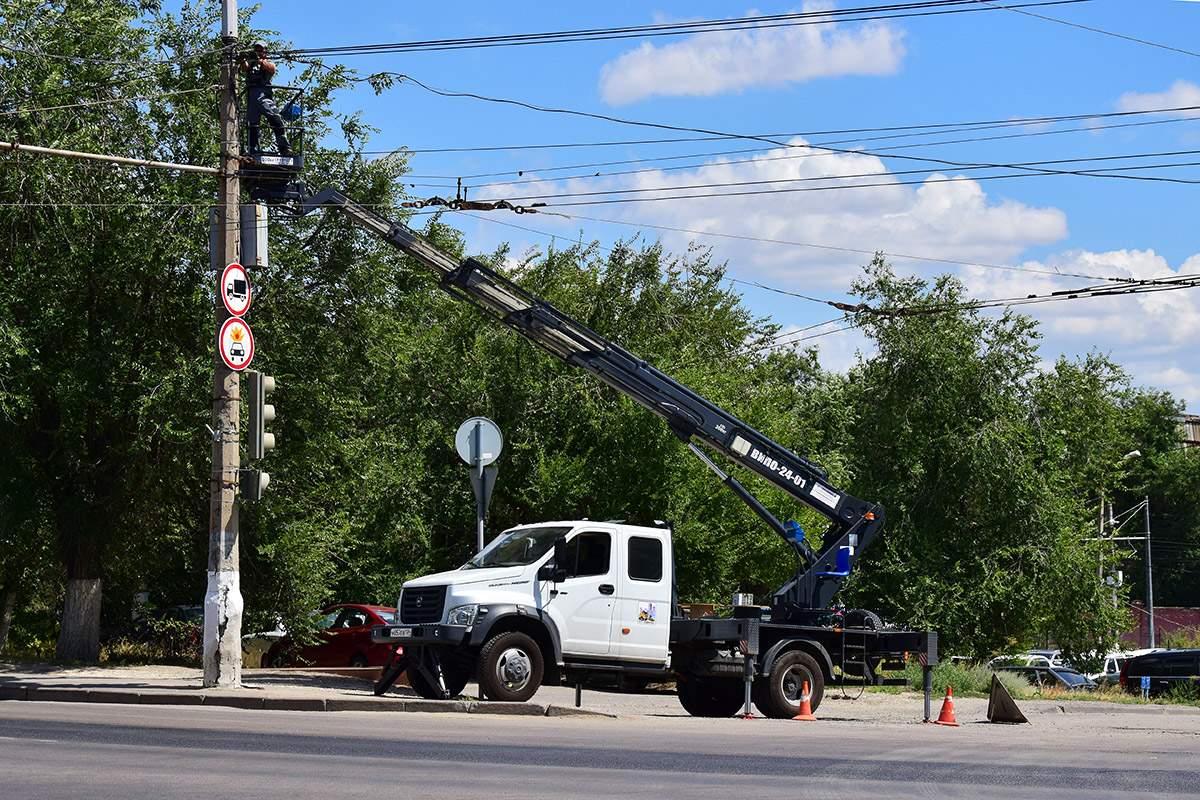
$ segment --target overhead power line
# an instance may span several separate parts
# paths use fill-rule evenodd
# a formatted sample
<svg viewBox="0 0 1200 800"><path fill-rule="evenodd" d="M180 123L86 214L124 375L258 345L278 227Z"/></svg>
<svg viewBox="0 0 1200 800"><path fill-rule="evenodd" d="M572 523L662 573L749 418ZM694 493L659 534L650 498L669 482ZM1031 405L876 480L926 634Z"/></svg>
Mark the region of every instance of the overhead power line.
<svg viewBox="0 0 1200 800"><path fill-rule="evenodd" d="M1026 169L1039 174L1072 175L1092 177L1137 178L1145 176L1118 174L1106 174L1141 169L1160 169L1200 165L1197 161L1100 167L1089 169L1052 169L1051 165L1062 165L1162 158L1200 154L1200 150L1184 150L1153 153L1129 154L1022 162L997 166L1006 169ZM884 174L890 176L928 173L927 169L882 172L877 171L794 177L781 176L750 180L605 190L590 192L571 192L547 196L546 199L606 195L646 194L665 191L692 190L821 182L840 182L879 177ZM584 180L592 178L666 171L657 167L624 172L566 176L557 180ZM765 159L724 162L680 168L721 167L807 157L800 154ZM482 184L472 188L483 189L524 185L532 183L546 183L544 179L528 180ZM961 171L966 172L998 168L992 165L962 166ZM975 176L984 180L988 176ZM858 184L846 184L845 188Z"/></svg>
<svg viewBox="0 0 1200 800"><path fill-rule="evenodd" d="M649 197L624 197L604 199L602 195L629 193L639 190L617 190L610 192L582 192L559 195L534 195L504 198L511 202L518 202L522 204L543 203L550 209L603 205L692 200L756 196L768 194L787 194L813 192L844 191L854 189L889 188L904 186L921 186L955 182L963 178L953 176L931 177L910 180L888 180L873 182L856 182L821 186L777 187L721 192L667 194ZM1107 174L1116 171L1111 167L1107 172L1035 170L1017 167L1022 171L999 174L975 176L970 179L977 181L1072 175L1194 185L1200 183L1200 179L1173 178L1159 176ZM675 187L666 189L656 189L650 191L685 191L690 187ZM836 180L832 177L822 180ZM781 183L777 180L768 183Z"/></svg>
<svg viewBox="0 0 1200 800"><path fill-rule="evenodd" d="M220 87L215 85L200 88L157 93L149 95L116 98L103 100L89 101L45 107L21 109L6 111L0 111L0 116L7 116L21 114L36 113L67 109L159 99L167 97L209 91L218 91Z"/></svg>
<svg viewBox="0 0 1200 800"><path fill-rule="evenodd" d="M1041 126L1068 121L1099 120L1103 118L1200 112L1200 106L1185 106L1134 111L1052 117L1038 117L988 122L946 123L942 124L871 128L837 132L801 132L757 135L773 138L806 138L813 147L859 144L866 142L1029 126ZM448 180L466 180L514 175L520 176L527 172L547 173L575 169L594 169L599 167L705 158L763 152L763 148L741 148L736 149L567 165L466 175L409 175L415 179ZM963 138L947 140L920 142L876 148L874 153L888 153L894 150L1081 132L1092 132L1125 127L1190 121L1187 117L1177 116L1170 119L1121 123L1114 125L1089 125L1085 127L1054 130L1037 130L1001 136ZM737 137L687 137L670 139L528 145L483 148L405 149L404 154L458 152L478 152L500 150L528 150L705 142ZM828 141L813 140L815 137L832 133L881 132L888 131L909 131L872 137L859 137ZM665 167L648 167L623 173L603 173L611 175L708 167L713 163ZM725 164L761 161L761 157L721 162ZM770 157L774 159L783 159L814 156L790 155ZM390 151L368 151L378 154L397 152ZM569 177L593 177L582 175Z"/></svg>
<svg viewBox="0 0 1200 800"><path fill-rule="evenodd" d="M965 132L998 128L1044 126L1063 122L1096 120L1147 115L1181 115L1174 118L1155 122L1193 121L1200 118L1200 106L1191 105L1126 111L1077 114L910 125L751 134L755 138L775 139L801 137L808 139L821 136L871 133L915 136ZM747 135L731 134L652 139L504 145L438 148L406 147L405 153L420 154L467 153L558 149L610 147L724 141L745 139ZM1089 126L1067 132L1105 130L1107 126ZM869 139L853 138L828 144L855 143ZM1046 135L1046 131L1032 131L1021 136ZM363 151L367 153L381 153L393 151Z"/></svg>
<svg viewBox="0 0 1200 800"><path fill-rule="evenodd" d="M999 298L965 300L960 303L936 306L876 308L864 303L853 304L819 298L766 285L758 282L730 278L734 282L829 306L846 313L901 317L945 313L968 308L979 309L1018 306L1094 297L1126 295L1200 287L1200 275L1183 275L1172 278L1142 279L1119 277L1096 277L1067 273L1048 273L1061 277L1078 277L1090 280L1102 281L1101 285L1070 288L1037 294ZM528 228L522 229L552 238L562 238ZM868 251L855 251L844 248L827 248L864 253Z"/></svg>
<svg viewBox="0 0 1200 800"><path fill-rule="evenodd" d="M883 159L889 158L918 162L956 169L973 168L1016 169L1023 171L1014 174L989 176L988 179L1022 177L1023 173L1050 174L1055 172L1031 167L1023 168L1011 164L971 162L882 152L860 148L850 148L811 144L797 145L771 137L751 134L740 134L694 127L627 119L584 111L545 107L516 100L496 98L469 92L455 92L433 88L410 76L395 74L398 78L408 81L434 94L447 97L461 97L517 106L540 112L578 116L626 125L741 139L760 142L776 147L821 150L837 154L856 156L867 155ZM560 205L605 204L616 202L638 202L634 199L628 201L602 200L568 203ZM1139 176L1135 179L1167 182L1194 183L1190 181L1167 178ZM828 190L828 187L813 187L805 189L785 189L773 191L805 191ZM712 196L732 196L764 193L756 192L726 193ZM696 199L695 194L676 197L655 199ZM852 184L858 189L871 184Z"/></svg>
<svg viewBox="0 0 1200 800"><path fill-rule="evenodd" d="M375 44L293 49L286 52L286 56L346 56L456 50L511 46L521 46L635 38L690 35L751 29L832 24L840 22L873 21L911 17L977 12L990 9L982 8L973 0L922 0L918 2L896 3L725 19L518 34ZM1069 5L1093 0L1037 0L1011 5L1016 8Z"/></svg>
<svg viewBox="0 0 1200 800"><path fill-rule="evenodd" d="M1047 16L1023 10L1021 6L1000 4L989 0L975 0L977 3L997 9L1007 10L1044 20L1092 32L1194 57L1200 57L1200 53L1151 41L1061 19Z"/></svg>
<svg viewBox="0 0 1200 800"><path fill-rule="evenodd" d="M182 54L173 58L149 59L134 61L118 59L103 59L46 52L42 50L25 47L10 43L0 42L0 50L6 50L13 53L39 58L49 59L78 64L91 64L113 66L135 67L143 70L150 66L177 65L220 53L221 49L209 49Z"/></svg>

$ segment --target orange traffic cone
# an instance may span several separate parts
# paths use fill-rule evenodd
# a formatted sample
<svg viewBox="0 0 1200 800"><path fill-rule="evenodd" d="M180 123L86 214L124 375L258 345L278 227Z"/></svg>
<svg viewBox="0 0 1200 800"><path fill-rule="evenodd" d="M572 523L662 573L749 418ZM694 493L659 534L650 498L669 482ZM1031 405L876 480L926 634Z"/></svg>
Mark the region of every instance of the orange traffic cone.
<svg viewBox="0 0 1200 800"><path fill-rule="evenodd" d="M939 717L936 721L936 724L948 726L961 726L957 721L953 702L951 686L947 685L947 692Z"/></svg>
<svg viewBox="0 0 1200 800"><path fill-rule="evenodd" d="M802 694L798 714L792 718L793 720L816 721L816 717L812 713L810 705L810 693L807 681L802 683Z"/></svg>

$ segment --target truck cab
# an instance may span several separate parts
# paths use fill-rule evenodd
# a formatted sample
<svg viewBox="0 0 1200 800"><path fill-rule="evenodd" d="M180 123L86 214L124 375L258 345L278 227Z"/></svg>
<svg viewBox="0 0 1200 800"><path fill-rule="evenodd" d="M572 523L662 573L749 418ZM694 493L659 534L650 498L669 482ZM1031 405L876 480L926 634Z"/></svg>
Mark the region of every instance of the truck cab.
<svg viewBox="0 0 1200 800"><path fill-rule="evenodd" d="M435 697L457 694L469 679L478 678L482 692L491 699L524 700L531 698L547 674L559 675L574 668L593 672L607 668L618 674L660 674L668 671L673 582L670 529L581 520L522 525L505 531L460 568L407 581L401 589L396 625L376 627L375 640L403 645L409 661L409 683L421 695Z"/></svg>

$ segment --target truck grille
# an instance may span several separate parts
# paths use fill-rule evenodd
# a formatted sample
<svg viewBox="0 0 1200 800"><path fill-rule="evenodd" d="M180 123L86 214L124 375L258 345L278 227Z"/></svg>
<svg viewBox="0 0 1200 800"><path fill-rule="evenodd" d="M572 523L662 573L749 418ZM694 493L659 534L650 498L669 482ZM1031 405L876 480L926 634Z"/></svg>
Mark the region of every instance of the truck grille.
<svg viewBox="0 0 1200 800"><path fill-rule="evenodd" d="M402 624L427 624L440 622L442 618L446 592L446 586L433 587L407 588L402 591L400 615Z"/></svg>

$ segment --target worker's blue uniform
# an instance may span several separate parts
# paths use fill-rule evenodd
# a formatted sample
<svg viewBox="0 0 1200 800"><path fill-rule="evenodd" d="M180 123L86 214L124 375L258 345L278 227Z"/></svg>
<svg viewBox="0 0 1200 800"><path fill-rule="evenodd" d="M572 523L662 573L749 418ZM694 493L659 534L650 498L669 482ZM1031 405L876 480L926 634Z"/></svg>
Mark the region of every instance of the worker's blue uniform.
<svg viewBox="0 0 1200 800"><path fill-rule="evenodd" d="M286 137L281 115L273 101L273 92L271 84L271 74L265 69L261 60L256 58L248 61L249 68L246 72L247 100L248 147L251 154L259 152L260 142L259 132L261 119L265 117L273 130L280 154L291 155L291 147Z"/></svg>

